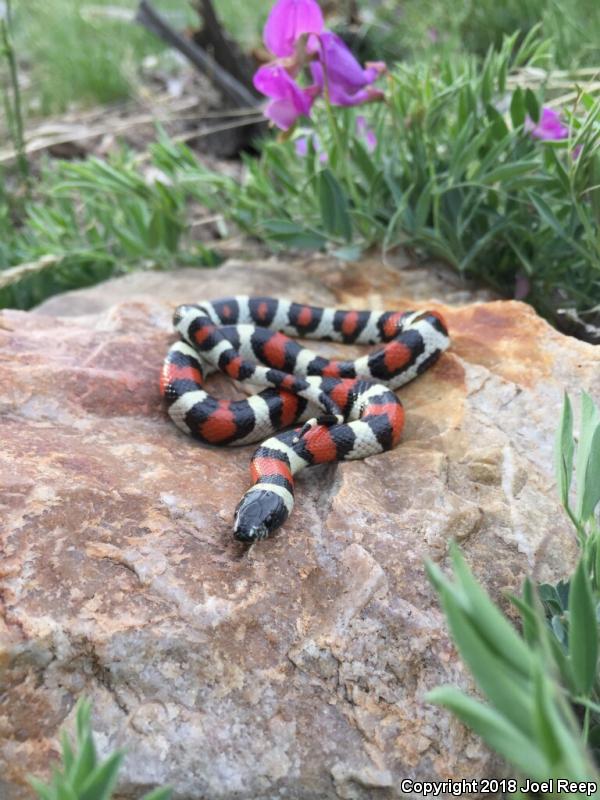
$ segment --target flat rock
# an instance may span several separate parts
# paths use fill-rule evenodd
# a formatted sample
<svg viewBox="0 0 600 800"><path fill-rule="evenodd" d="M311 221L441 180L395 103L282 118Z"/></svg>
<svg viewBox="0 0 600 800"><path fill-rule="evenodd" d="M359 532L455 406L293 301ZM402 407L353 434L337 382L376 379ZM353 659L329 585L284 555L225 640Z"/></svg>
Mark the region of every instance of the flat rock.
<svg viewBox="0 0 600 800"><path fill-rule="evenodd" d="M482 744L448 714L426 703L426 692L442 683L470 686L423 568L427 558L447 567L449 542L457 539L475 572L495 596L518 589L525 573L547 581L563 576L576 557L575 539L557 501L552 465L553 437L565 388L576 398L581 388L600 398L600 350L556 333L524 303L496 301L462 305L461 289L440 278L433 299L414 286L400 269L378 265L345 266L329 261L282 263L273 260L255 264L229 263L215 270L140 274L51 300L33 314L9 310L0 314L0 545L0 796L5 800L32 798L26 774L45 775L58 750L57 730L72 724L74 703L82 693L92 698L99 749L128 747L118 797L127 800L158 784L171 783L177 800L400 798L400 780L497 776L498 764ZM268 293L326 305L402 309L415 305L442 309L449 323L453 346L433 368L400 392L408 414L403 442L394 451L364 460L309 470L299 481L296 510L276 537L248 548L232 540L231 523L234 507L247 485L251 448L205 448L179 432L165 416L157 389L161 361L173 336L170 319L173 304L238 293ZM323 344L320 351L354 356L360 350Z"/></svg>

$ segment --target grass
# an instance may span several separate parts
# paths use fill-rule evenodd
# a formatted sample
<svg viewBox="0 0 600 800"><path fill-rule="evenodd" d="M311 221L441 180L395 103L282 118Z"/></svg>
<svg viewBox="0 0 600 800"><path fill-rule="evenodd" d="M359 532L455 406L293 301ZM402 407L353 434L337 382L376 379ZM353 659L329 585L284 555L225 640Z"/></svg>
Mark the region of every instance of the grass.
<svg viewBox="0 0 600 800"><path fill-rule="evenodd" d="M189 235L190 220L195 208L194 202L202 194L192 181L174 182L164 169L174 162L182 163L180 151L165 137L150 150L149 163L130 151L117 153L107 161L91 158L83 162L47 161L31 196L20 209L21 225L16 228L7 204L0 206L0 239L0 307L28 308L55 293L94 284L109 277L136 269L168 269L178 265L211 266L219 263L219 256Z"/></svg>
<svg viewBox="0 0 600 800"><path fill-rule="evenodd" d="M125 11L133 11L137 5L136 0L121 0L117 3L106 0L31 0L15 6L14 37L22 73L27 75L30 86L26 92L29 114L44 116L64 111L73 106L81 107L116 102L136 95L144 57L164 52L164 45L140 26L126 20L111 17L109 12L116 7ZM259 33L258 22L267 15L268 5L264 0L249 0L241 5L229 0L217 0L215 6L231 33L247 43L256 41ZM155 7L165 13L177 28L199 25L189 0L156 0Z"/></svg>
<svg viewBox="0 0 600 800"><path fill-rule="evenodd" d="M406 0L401 4L393 0L383 0L375 6L367 0L361 3L364 22L354 34L356 44L363 59L426 60L450 53L468 52L484 57L490 47L500 48L504 36L511 36L516 33L521 41L537 25L541 25L541 37L551 42L552 58L557 67L568 68L599 65L600 61L600 5L594 0L467 0L461 2L449 3L438 0Z"/></svg>

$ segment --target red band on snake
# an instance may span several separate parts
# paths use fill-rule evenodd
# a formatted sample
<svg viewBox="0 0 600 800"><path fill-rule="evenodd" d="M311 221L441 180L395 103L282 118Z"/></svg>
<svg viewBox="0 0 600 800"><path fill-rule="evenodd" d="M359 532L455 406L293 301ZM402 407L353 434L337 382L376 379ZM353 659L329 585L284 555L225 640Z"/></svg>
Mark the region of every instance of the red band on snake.
<svg viewBox="0 0 600 800"><path fill-rule="evenodd" d="M173 322L182 339L170 348L162 368L161 387L171 418L180 429L210 445L242 445L262 440L251 461L252 484L235 511L234 537L250 543L267 537L288 518L294 503L294 475L312 464L358 459L389 450L399 442L405 414L394 390L434 364L449 344L448 329L440 313L433 311L384 312L343 310L315 307L267 297L238 297L177 307ZM326 359L299 344L288 336L364 344L385 344L364 357L349 361ZM205 377L218 370L236 380L267 388L243 401L218 400L204 389Z"/></svg>

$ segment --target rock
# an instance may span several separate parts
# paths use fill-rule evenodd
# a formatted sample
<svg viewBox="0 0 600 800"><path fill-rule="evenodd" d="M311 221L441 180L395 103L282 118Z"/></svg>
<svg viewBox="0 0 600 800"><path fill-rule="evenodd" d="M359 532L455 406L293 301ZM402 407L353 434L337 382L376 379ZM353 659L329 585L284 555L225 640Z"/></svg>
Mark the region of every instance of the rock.
<svg viewBox="0 0 600 800"><path fill-rule="evenodd" d="M170 783L178 800L398 798L400 780L497 776L498 762L463 726L424 700L428 690L442 683L470 686L422 567L427 557L446 567L449 542L457 539L475 572L496 597L517 589L526 572L548 581L564 575L576 557L575 539L559 505L553 480L552 445L564 389L600 396L600 351L555 332L524 303L492 302L445 307L419 293L419 305L440 307L448 320L454 344L433 369L401 391L408 415L403 442L394 451L358 462L312 469L299 482L295 513L276 537L248 549L231 538L232 511L247 484L251 448L209 450L179 433L162 411L157 385L162 358L172 337L170 314L174 302L246 292L282 294L301 300L358 307L405 308L415 303L402 297L407 276L393 267L345 266L319 260L309 263L227 264L217 270L138 274L52 300L33 313L6 311L0 315L0 495L2 558L0 590L0 796L5 800L30 798L26 774L46 774L58 750L57 730L73 723L73 706L82 693L92 698L99 749L128 747L118 798L128 800L157 784ZM456 301L458 289L439 280L437 297ZM323 343L323 353L359 351Z"/></svg>

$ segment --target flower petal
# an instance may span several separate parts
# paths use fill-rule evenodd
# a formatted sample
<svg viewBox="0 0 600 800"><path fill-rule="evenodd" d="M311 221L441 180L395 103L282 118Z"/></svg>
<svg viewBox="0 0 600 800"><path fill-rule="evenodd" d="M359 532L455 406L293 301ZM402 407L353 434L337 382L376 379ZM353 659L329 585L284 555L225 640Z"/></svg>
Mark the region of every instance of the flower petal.
<svg viewBox="0 0 600 800"><path fill-rule="evenodd" d="M317 54L318 60L311 62L310 67L315 84L323 88L327 79L330 102L335 105L346 106L357 105L380 97L382 93L372 93L365 89L381 75L386 66L380 62L375 62L363 68L343 41L335 34L326 31L320 37L310 37L307 47L308 51Z"/></svg>
<svg viewBox="0 0 600 800"><path fill-rule="evenodd" d="M560 140L568 137L569 130L561 121L559 113L553 109L548 107L543 107L538 123L536 124L528 117L526 121L525 127L531 134L535 138L543 140Z"/></svg>
<svg viewBox="0 0 600 800"><path fill-rule="evenodd" d="M325 26L321 10L316 0L278 0L272 9L266 23L263 34L264 42L267 49L278 57L285 57L293 55L296 42L302 34L320 34Z"/></svg>
<svg viewBox="0 0 600 800"><path fill-rule="evenodd" d="M255 74L253 82L258 91L270 98L271 102L266 106L265 115L270 119L280 128L286 130L293 125L298 117L304 115L308 116L318 89L314 87L300 88L286 70L278 62L262 66Z"/></svg>

